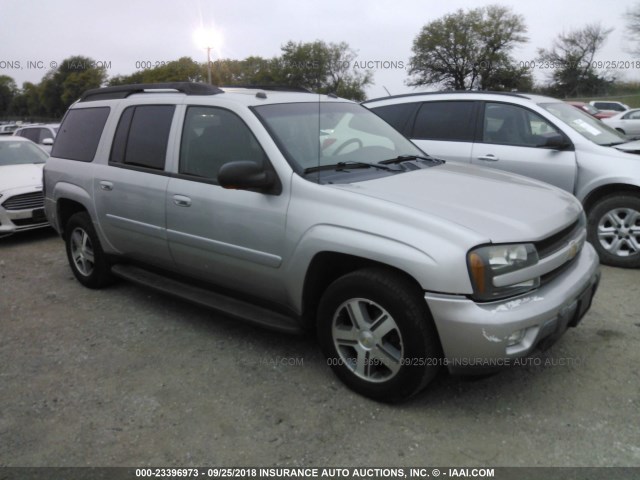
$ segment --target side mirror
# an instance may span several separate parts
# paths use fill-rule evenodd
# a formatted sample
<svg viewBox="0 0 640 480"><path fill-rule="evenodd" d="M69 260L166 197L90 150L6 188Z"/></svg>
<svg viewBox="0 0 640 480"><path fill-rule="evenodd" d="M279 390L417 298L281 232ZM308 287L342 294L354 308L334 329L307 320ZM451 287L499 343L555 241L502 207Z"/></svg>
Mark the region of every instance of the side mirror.
<svg viewBox="0 0 640 480"><path fill-rule="evenodd" d="M570 146L570 145L562 135L558 133L551 133L545 135L542 143L537 146L550 149L560 150L564 149Z"/></svg>
<svg viewBox="0 0 640 480"><path fill-rule="evenodd" d="M52 138L46 138L42 140L41 144L46 146L50 146L53 145L54 141L54 139Z"/></svg>
<svg viewBox="0 0 640 480"><path fill-rule="evenodd" d="M254 162L250 161L235 161L224 164L220 169L218 175L218 181L221 186L226 189L251 190L276 194L280 193L280 186L275 175L270 171L266 170L261 166Z"/></svg>

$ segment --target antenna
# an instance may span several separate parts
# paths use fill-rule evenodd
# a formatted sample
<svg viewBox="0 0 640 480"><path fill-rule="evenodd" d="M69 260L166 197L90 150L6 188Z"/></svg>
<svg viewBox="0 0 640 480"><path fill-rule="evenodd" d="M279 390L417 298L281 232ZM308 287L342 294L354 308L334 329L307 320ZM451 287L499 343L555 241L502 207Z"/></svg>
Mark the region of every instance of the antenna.
<svg viewBox="0 0 640 480"><path fill-rule="evenodd" d="M383 87L386 92L387 92L388 96L392 96L388 89L383 85L382 87Z"/></svg>

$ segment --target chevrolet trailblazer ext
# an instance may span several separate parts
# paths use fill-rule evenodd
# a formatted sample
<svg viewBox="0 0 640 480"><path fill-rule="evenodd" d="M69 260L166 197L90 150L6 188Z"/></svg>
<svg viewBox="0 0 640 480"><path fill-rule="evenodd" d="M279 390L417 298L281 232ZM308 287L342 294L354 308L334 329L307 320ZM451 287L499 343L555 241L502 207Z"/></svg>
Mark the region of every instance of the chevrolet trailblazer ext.
<svg viewBox="0 0 640 480"><path fill-rule="evenodd" d="M341 380L358 393L384 401L403 400L426 386L443 364L454 372L479 360L484 364L523 357L541 344L549 345L580 320L589 307L599 279L598 257L586 238L584 213L578 200L557 188L511 174L442 162L428 157L384 121L360 105L328 95L260 89L216 87L194 83L114 86L88 91L67 111L45 169L45 206L48 219L64 239L71 269L80 283L93 289L107 285L117 275L215 309L227 315L286 331L315 329L328 363Z"/></svg>

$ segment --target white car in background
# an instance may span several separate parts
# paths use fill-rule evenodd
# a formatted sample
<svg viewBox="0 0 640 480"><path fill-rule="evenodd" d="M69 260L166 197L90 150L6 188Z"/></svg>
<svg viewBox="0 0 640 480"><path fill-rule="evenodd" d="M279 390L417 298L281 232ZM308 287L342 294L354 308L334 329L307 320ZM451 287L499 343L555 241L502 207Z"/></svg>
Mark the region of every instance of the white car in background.
<svg viewBox="0 0 640 480"><path fill-rule="evenodd" d="M61 124L38 124L21 127L14 132L14 136L18 136L26 138L32 141L48 153L51 153L52 146L60 125Z"/></svg>
<svg viewBox="0 0 640 480"><path fill-rule="evenodd" d="M608 118L602 119L602 121L611 127L617 130L621 133L631 137L635 137L640 136L640 109L632 109L618 113Z"/></svg>
<svg viewBox="0 0 640 480"><path fill-rule="evenodd" d="M48 156L45 152L28 139L12 136L6 137L2 136L0 140L0 238L21 231L45 227L49 225L44 213L44 203L42 187L42 171Z"/></svg>

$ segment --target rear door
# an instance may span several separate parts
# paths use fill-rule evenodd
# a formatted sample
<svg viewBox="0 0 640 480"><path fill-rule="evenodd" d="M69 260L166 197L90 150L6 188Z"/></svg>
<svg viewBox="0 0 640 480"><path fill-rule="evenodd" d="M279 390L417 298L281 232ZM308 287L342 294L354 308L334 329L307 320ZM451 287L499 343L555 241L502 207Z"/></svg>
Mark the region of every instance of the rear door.
<svg viewBox="0 0 640 480"><path fill-rule="evenodd" d="M574 149L558 150L543 147L545 136L554 133L563 135L560 130L539 114L521 106L497 102L484 102L481 111L481 125L477 140L473 145L470 162L477 165L503 170L534 178L554 185L573 193L577 175L577 167Z"/></svg>
<svg viewBox="0 0 640 480"><path fill-rule="evenodd" d="M159 266L172 266L172 261L167 243L165 198L169 177L165 170L166 158L175 105L137 105L127 107L122 113L115 133L108 165L95 165L94 180L94 196L101 229L111 245L123 255L135 257Z"/></svg>
<svg viewBox="0 0 640 480"><path fill-rule="evenodd" d="M409 136L414 143L431 156L442 159L470 163L475 131L477 102L471 101L429 101L421 104L418 110Z"/></svg>

